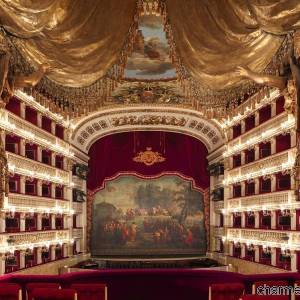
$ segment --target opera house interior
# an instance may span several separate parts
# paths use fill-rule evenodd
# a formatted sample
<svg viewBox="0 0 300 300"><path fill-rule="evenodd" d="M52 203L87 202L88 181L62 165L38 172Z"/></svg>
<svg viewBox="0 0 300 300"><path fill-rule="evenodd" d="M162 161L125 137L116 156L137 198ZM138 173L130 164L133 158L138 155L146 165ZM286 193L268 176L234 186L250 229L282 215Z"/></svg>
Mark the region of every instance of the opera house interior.
<svg viewBox="0 0 300 300"><path fill-rule="evenodd" d="M262 299L277 300L300 299L300 0L46 0L40 1L18 0L0 0L0 300L219 300Z"/></svg>

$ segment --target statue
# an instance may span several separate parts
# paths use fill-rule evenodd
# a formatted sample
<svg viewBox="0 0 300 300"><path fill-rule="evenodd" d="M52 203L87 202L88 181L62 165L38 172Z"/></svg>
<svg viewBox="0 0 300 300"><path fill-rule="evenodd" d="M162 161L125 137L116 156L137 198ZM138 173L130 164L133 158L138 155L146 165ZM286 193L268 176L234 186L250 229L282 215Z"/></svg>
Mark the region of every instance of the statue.
<svg viewBox="0 0 300 300"><path fill-rule="evenodd" d="M9 69L10 53L8 52L4 52L0 58L0 92L1 104L6 103L8 102L10 97L13 96L13 92L10 86L9 81L8 75Z"/></svg>
<svg viewBox="0 0 300 300"><path fill-rule="evenodd" d="M252 71L247 67L238 66L235 72L235 73L240 76L250 79L255 82L261 85L266 85L266 86L278 88L281 92L282 91L286 88L287 82L287 77L283 76L270 75L266 74L260 74Z"/></svg>
<svg viewBox="0 0 300 300"><path fill-rule="evenodd" d="M42 78L50 69L49 64L40 64L36 71L28 75L20 74L21 75L12 76L10 75L9 64L11 55L8 51L4 51L0 57L0 100L1 102L0 107L5 107L9 100L13 95L15 89L27 88L31 88L37 85Z"/></svg>

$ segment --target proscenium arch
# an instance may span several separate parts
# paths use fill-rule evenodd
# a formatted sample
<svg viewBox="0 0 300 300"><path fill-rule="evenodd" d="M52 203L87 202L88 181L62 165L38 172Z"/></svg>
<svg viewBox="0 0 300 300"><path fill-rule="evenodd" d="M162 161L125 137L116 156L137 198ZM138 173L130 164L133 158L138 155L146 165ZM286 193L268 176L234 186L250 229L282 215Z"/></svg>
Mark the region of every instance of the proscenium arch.
<svg viewBox="0 0 300 300"><path fill-rule="evenodd" d="M133 131L162 131L179 133L191 136L201 141L206 147L209 154L224 144L224 135L222 129L216 121L204 118L201 114L189 109L164 107L151 108L139 107L130 107L126 108L117 108L104 110L97 112L82 119L77 122L71 137L72 144L76 147L87 154L92 144L102 137L112 134Z"/></svg>

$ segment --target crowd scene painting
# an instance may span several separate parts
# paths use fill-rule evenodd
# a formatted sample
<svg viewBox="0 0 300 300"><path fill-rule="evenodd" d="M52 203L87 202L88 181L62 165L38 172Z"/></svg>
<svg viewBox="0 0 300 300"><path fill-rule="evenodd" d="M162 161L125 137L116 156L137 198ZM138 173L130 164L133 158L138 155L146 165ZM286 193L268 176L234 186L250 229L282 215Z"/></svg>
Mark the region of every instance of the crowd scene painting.
<svg viewBox="0 0 300 300"><path fill-rule="evenodd" d="M105 188L96 193L93 205L93 224L91 246L93 256L109 255L176 255L204 255L206 251L206 236L204 220L204 203L202 193L192 188L191 182L176 175L166 175L156 179L142 179L132 175L123 175L111 181L106 182Z"/></svg>

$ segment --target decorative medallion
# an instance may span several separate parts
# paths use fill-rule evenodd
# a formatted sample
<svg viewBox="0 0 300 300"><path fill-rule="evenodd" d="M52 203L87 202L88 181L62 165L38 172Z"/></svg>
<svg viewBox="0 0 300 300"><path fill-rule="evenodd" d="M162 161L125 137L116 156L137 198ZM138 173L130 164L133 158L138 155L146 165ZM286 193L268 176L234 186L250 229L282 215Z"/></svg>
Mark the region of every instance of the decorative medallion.
<svg viewBox="0 0 300 300"><path fill-rule="evenodd" d="M151 147L147 147L145 151L142 151L137 154L133 159L133 161L143 163L147 166L150 166L156 163L158 163L162 162L166 160L166 158L162 156L159 152L154 152Z"/></svg>

